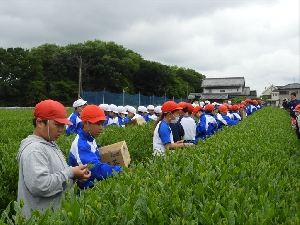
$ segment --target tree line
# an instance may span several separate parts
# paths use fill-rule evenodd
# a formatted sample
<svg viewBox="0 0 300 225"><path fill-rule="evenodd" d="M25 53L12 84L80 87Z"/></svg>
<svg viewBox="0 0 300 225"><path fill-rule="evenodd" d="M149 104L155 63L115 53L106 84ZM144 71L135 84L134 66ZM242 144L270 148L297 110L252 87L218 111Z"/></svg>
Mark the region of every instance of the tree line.
<svg viewBox="0 0 300 225"><path fill-rule="evenodd" d="M183 68L183 67L164 65L160 63L143 59L142 56L113 42L104 42L99 40L89 41L82 43L74 44L70 44L66 46L59 46L55 44L45 44L31 49L15 48L0 48L0 106L32 106L44 99L53 99L59 101L68 106L72 105L73 101L78 98L78 92L81 90L93 92L103 90L115 93L125 92L129 94L133 94L140 93L144 95L149 95L173 97L177 98L186 97L187 93L192 92L202 92L201 84L205 76L192 69ZM79 83L79 74L81 74L82 79Z"/></svg>

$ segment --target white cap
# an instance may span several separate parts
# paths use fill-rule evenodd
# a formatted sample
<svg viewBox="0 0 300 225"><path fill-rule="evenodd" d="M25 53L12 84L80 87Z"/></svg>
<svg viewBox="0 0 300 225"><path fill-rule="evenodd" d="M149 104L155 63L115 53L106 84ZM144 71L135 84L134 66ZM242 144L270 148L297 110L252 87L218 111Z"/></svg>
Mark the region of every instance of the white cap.
<svg viewBox="0 0 300 225"><path fill-rule="evenodd" d="M231 104L231 101L229 99L228 104Z"/></svg>
<svg viewBox="0 0 300 225"><path fill-rule="evenodd" d="M198 103L201 105L199 106L204 106L206 104L202 101Z"/></svg>
<svg viewBox="0 0 300 225"><path fill-rule="evenodd" d="M112 112L117 113L118 113L118 107L116 105L112 104L110 104L109 107Z"/></svg>
<svg viewBox="0 0 300 225"><path fill-rule="evenodd" d="M74 108L85 105L85 104L88 102L83 100L83 99L80 99L76 100L73 104L73 106Z"/></svg>
<svg viewBox="0 0 300 225"><path fill-rule="evenodd" d="M139 107L138 111L143 112L141 113L148 112L147 108L144 106L139 106Z"/></svg>
<svg viewBox="0 0 300 225"><path fill-rule="evenodd" d="M127 111L132 113L136 114L136 109L132 106L128 106L127 109Z"/></svg>
<svg viewBox="0 0 300 225"><path fill-rule="evenodd" d="M161 106L157 106L154 108L154 112L157 113L162 113Z"/></svg>
<svg viewBox="0 0 300 225"><path fill-rule="evenodd" d="M127 112L128 110L129 105L126 105L125 108Z"/></svg>
<svg viewBox="0 0 300 225"><path fill-rule="evenodd" d="M109 107L109 105L107 104L100 104L99 107L104 111L108 111Z"/></svg>
<svg viewBox="0 0 300 225"><path fill-rule="evenodd" d="M206 100L205 103L210 104L210 101Z"/></svg>
<svg viewBox="0 0 300 225"><path fill-rule="evenodd" d="M138 106L138 109L136 109L140 112L143 106Z"/></svg>
<svg viewBox="0 0 300 225"><path fill-rule="evenodd" d="M127 112L124 106L118 106L117 109L118 109L118 113L127 114Z"/></svg>
<svg viewBox="0 0 300 225"><path fill-rule="evenodd" d="M148 105L147 108L149 110L154 110L154 106L152 105Z"/></svg>

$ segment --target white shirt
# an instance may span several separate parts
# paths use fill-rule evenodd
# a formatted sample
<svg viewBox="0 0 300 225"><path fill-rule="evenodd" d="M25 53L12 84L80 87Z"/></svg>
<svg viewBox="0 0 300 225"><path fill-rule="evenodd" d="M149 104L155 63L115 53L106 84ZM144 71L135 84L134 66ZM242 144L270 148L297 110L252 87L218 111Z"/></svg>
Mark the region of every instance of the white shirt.
<svg viewBox="0 0 300 225"><path fill-rule="evenodd" d="M189 140L187 141L195 140L196 132L196 124L194 119L189 116L183 116L180 121L181 124L184 130L184 140Z"/></svg>

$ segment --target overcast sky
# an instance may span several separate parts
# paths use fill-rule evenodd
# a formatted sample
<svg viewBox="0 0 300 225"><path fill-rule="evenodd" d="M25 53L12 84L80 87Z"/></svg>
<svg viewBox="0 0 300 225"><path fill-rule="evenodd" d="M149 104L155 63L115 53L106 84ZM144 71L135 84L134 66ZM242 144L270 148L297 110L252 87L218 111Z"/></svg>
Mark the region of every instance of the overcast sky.
<svg viewBox="0 0 300 225"><path fill-rule="evenodd" d="M120 0L0 0L0 47L4 48L15 47L30 48L39 46L46 43L55 43L62 46L72 43L83 43L88 40L112 41L139 54L145 59L165 64L194 69L209 78L216 77L233 77L240 76L245 77L246 85L252 90L257 90L258 95L271 84L278 85L285 85L290 83L299 82L300 76L300 44L300 31L299 0L171 0L138 0L132 1Z"/></svg>

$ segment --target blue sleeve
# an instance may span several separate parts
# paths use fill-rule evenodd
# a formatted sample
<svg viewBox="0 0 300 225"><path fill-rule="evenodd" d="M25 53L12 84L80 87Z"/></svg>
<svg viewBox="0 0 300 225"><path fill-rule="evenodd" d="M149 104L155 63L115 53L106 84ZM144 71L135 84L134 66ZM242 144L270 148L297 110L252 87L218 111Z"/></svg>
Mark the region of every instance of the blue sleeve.
<svg viewBox="0 0 300 225"><path fill-rule="evenodd" d="M252 113L250 109L249 104L246 108L247 117L248 116L252 114Z"/></svg>
<svg viewBox="0 0 300 225"><path fill-rule="evenodd" d="M121 126L125 123L121 120L123 119L119 116L118 115L118 120L119 126Z"/></svg>
<svg viewBox="0 0 300 225"><path fill-rule="evenodd" d="M223 117L226 121L228 126L229 125L234 125L238 124L238 121L234 120L232 120L227 116L223 116Z"/></svg>
<svg viewBox="0 0 300 225"><path fill-rule="evenodd" d="M69 135L73 133L78 134L78 132L81 128L82 130L82 122L78 122L77 124L77 118L78 116L74 113L73 113L70 118L69 121L72 122L73 125L68 125L66 130L66 134Z"/></svg>
<svg viewBox="0 0 300 225"><path fill-rule="evenodd" d="M149 121L149 118L147 113L144 117L143 115L144 120L147 122Z"/></svg>
<svg viewBox="0 0 300 225"><path fill-rule="evenodd" d="M162 142L165 146L165 144L171 143L171 139L170 132L171 132L169 126L168 126L161 124L159 131L159 137L161 138Z"/></svg>
<svg viewBox="0 0 300 225"><path fill-rule="evenodd" d="M107 114L106 119L104 122L104 126L103 124L104 128L107 126L108 122L108 121L110 117L109 117Z"/></svg>
<svg viewBox="0 0 300 225"><path fill-rule="evenodd" d="M131 121L128 117L125 117L123 124L126 124Z"/></svg>
<svg viewBox="0 0 300 225"><path fill-rule="evenodd" d="M200 135L198 136L206 134L206 119L204 115L202 118L201 116L198 125L197 123L196 131L197 135Z"/></svg>

